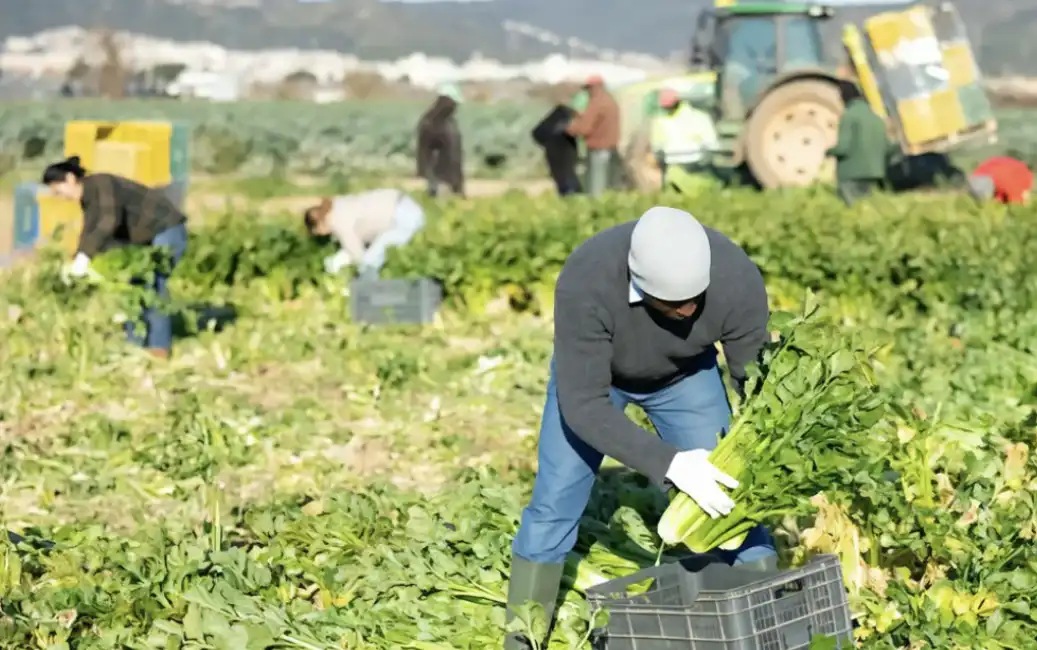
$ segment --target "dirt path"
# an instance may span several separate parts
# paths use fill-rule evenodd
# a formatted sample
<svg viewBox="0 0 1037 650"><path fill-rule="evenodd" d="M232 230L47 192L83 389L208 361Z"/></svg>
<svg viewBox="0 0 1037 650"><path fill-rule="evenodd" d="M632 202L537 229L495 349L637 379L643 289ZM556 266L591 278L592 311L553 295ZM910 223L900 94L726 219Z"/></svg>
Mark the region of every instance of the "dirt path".
<svg viewBox="0 0 1037 650"><path fill-rule="evenodd" d="M6 194L0 194L0 229L0 256L9 250L13 247L14 229L13 221L14 213L14 203L13 196Z"/></svg>

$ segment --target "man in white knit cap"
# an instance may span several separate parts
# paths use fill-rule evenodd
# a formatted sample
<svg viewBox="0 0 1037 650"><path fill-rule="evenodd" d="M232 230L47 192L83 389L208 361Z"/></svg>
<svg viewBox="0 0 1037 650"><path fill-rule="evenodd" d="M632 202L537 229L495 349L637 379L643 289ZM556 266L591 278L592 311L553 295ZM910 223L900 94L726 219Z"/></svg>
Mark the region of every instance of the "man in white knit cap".
<svg viewBox="0 0 1037 650"><path fill-rule="evenodd" d="M723 347L734 389L742 395L747 364L755 360L767 339L768 301L761 273L744 251L724 235L700 224L691 214L674 208L653 207L635 221L616 226L589 238L570 255L556 284L554 353L539 438L537 475L530 504L525 510L514 542L508 599L509 615L530 599L552 613L566 556L576 543L578 524L588 502L598 468L606 454L663 486L673 486L685 492L714 518L728 514L735 506L725 489L737 488L737 482L713 467L707 455L728 427L731 412L717 363L716 343ZM776 558L773 541L766 529L757 528L737 551L717 553L728 563L773 568ZM623 410L630 402L643 408L660 435L644 431L625 416ZM514 634L506 640L506 648L520 648L529 642Z"/></svg>

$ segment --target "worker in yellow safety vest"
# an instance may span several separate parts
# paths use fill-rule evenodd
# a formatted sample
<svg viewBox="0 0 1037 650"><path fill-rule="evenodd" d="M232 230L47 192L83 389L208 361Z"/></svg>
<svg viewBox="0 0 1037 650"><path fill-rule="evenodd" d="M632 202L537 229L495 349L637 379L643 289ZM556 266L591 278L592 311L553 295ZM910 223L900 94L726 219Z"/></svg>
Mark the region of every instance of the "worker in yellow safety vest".
<svg viewBox="0 0 1037 650"><path fill-rule="evenodd" d="M663 184L665 188L667 167L678 166L691 171L704 171L709 162L709 153L716 147L718 140L717 134L712 118L708 113L693 106L687 101L681 98L675 90L666 88L660 91L658 101L663 112L655 118L652 128L652 146L657 158L662 175Z"/></svg>

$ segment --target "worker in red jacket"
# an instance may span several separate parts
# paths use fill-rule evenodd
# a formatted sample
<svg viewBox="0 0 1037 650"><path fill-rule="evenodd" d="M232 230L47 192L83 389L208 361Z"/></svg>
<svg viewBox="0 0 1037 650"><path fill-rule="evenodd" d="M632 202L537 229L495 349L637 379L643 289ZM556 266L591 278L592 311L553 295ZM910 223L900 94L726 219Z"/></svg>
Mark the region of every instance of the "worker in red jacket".
<svg viewBox="0 0 1037 650"><path fill-rule="evenodd" d="M982 201L994 199L1002 203L1013 203L1020 204L1029 202L1030 193L1034 180L1034 174L1026 164L1014 158L1006 156L988 158L973 171L968 180L969 193L976 199Z"/></svg>

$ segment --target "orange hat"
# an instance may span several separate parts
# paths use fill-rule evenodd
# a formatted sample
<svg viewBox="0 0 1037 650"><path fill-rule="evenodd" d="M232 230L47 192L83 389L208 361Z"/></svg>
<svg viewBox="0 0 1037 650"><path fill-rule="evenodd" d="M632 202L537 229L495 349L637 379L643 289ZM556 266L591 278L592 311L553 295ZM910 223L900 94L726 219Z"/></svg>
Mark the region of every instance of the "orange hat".
<svg viewBox="0 0 1037 650"><path fill-rule="evenodd" d="M658 103L661 108L671 108L679 102L679 95L672 89L666 88L661 90L660 91L658 97Z"/></svg>
<svg viewBox="0 0 1037 650"><path fill-rule="evenodd" d="M604 85L604 81L603 77L599 74L594 74L587 77L585 85L589 87Z"/></svg>

